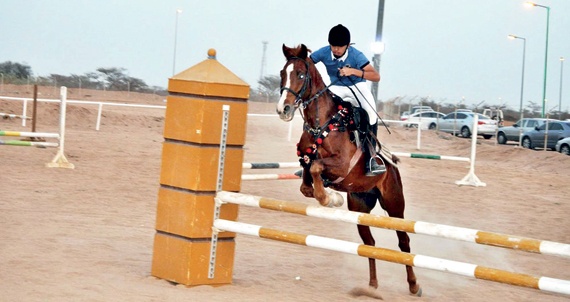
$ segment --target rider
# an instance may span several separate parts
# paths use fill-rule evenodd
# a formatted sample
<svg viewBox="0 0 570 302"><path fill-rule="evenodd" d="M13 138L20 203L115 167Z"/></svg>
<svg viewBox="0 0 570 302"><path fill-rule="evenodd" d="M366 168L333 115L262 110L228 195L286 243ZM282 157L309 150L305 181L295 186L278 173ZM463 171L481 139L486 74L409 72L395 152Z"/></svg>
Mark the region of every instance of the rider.
<svg viewBox="0 0 570 302"><path fill-rule="evenodd" d="M378 116L375 108L374 98L367 85L366 80L377 82L380 80L380 75L370 63L364 54L352 46L350 42L350 33L348 29L339 23L330 30L328 38L329 45L321 48L310 55L311 60L315 63L321 62L325 65L327 72L332 84L329 88L332 92L346 101L350 102L355 106L361 106L367 113L369 119L370 129L376 137L378 126ZM375 159L375 154L370 154L370 148L363 148L367 150L366 171L366 176L375 176L383 173L387 170L384 165L379 165ZM376 145L376 140L371 137L370 141L374 150Z"/></svg>

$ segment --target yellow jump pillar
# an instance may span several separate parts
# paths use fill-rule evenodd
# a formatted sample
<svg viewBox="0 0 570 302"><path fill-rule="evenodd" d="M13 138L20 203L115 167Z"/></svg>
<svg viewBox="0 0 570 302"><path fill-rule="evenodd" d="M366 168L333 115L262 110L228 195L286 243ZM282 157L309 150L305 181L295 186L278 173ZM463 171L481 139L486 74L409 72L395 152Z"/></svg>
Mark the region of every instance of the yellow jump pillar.
<svg viewBox="0 0 570 302"><path fill-rule="evenodd" d="M209 277L210 250L215 203L214 198L216 194L222 125L224 114L223 110L229 106L229 115L226 120L228 129L226 143L223 178L221 182L222 190L231 191L240 191L243 155L246 134L247 100L249 96L249 85L243 81L216 60L216 51L212 48L208 52L208 59L176 75L169 79L167 105L165 118L163 151L156 221L156 229L151 272L153 276L186 285L205 285L228 284L232 282L235 245L235 233L224 232L219 234L216 254L215 273L213 278ZM237 220L238 212L238 205L224 204L220 210L220 219Z"/></svg>

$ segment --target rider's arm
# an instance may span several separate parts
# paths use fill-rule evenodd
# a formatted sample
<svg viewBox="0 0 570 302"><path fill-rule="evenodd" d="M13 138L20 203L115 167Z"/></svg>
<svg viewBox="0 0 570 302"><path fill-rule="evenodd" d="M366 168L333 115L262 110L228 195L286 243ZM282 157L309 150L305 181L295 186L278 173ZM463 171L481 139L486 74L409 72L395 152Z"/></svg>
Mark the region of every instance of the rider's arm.
<svg viewBox="0 0 570 302"><path fill-rule="evenodd" d="M380 80L380 75L371 64L367 64L361 71L361 77L364 79L374 82L379 82Z"/></svg>
<svg viewBox="0 0 570 302"><path fill-rule="evenodd" d="M343 76L354 76L362 78L373 82L377 82L381 79L379 74L372 65L368 64L361 69L346 67L343 68L339 70L340 75Z"/></svg>

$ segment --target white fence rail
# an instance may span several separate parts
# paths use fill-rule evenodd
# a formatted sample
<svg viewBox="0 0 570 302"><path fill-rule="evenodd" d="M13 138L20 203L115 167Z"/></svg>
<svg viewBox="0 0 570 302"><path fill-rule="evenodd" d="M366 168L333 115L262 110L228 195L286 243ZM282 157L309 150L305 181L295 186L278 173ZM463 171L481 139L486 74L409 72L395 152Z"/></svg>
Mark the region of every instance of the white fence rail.
<svg viewBox="0 0 570 302"><path fill-rule="evenodd" d="M98 106L97 118L95 128L98 132L100 130L101 118L103 110L103 106L130 107L154 109L166 109L166 105L153 105L135 104L119 103L96 101L67 100L67 104L94 105ZM33 101L33 98L11 97L7 96L0 96L0 100L19 101L23 102L22 115L22 126L26 126L26 122L27 118L26 114L27 110L27 104L29 101ZM417 150L421 150L421 130L418 122L408 122L396 120L383 120L387 124L403 124L407 125L412 124L418 124L417 131ZM257 114L249 113L248 117L279 117L275 114ZM39 102L57 103L61 101L57 99L49 99L37 98L38 103ZM289 123L288 141L292 141L292 131L293 123Z"/></svg>

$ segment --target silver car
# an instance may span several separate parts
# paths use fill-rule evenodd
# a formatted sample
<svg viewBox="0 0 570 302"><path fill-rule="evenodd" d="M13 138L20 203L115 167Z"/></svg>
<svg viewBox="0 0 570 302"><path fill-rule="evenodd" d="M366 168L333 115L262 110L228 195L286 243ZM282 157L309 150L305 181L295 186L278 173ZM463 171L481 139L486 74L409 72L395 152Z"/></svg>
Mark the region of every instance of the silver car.
<svg viewBox="0 0 570 302"><path fill-rule="evenodd" d="M415 123L421 123L421 129L428 129L432 130L437 128L438 121L443 118L445 114L439 112L433 111L422 111L409 115L406 121L410 122L415 124L406 124L407 127L417 128L418 124Z"/></svg>
<svg viewBox="0 0 570 302"><path fill-rule="evenodd" d="M511 126L501 127L498 128L497 137L497 142L500 144L505 144L510 141L514 141L519 142L520 138L522 137L522 133L529 131L544 124L547 119L543 118L523 118ZM549 119L549 121L556 121L553 119Z"/></svg>
<svg viewBox="0 0 570 302"><path fill-rule="evenodd" d="M545 140L547 141L546 148L555 149L557 142L562 139L570 136L570 122L556 121L551 121L524 133L522 139L522 147L531 149L538 148L545 148ZM548 125L548 130L545 129Z"/></svg>
<svg viewBox="0 0 570 302"><path fill-rule="evenodd" d="M555 147L556 151L561 153L563 154L570 155L570 137L568 137L558 141Z"/></svg>
<svg viewBox="0 0 570 302"><path fill-rule="evenodd" d="M489 139L496 134L497 126L497 121L492 119L487 116L478 113L470 112L453 112L448 114L439 120L439 124L438 126L440 131L450 133L456 135L460 134L463 138L469 138L473 132L473 127L474 115L478 114L478 124L477 129L478 135L482 135L484 139Z"/></svg>

